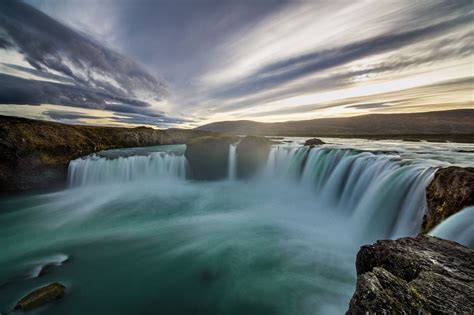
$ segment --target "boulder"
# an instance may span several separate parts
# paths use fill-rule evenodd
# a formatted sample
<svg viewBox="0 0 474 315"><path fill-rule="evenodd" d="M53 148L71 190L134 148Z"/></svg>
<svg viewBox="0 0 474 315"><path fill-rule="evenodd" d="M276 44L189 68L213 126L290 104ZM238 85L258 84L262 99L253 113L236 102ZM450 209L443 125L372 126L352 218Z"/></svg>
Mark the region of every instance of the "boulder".
<svg viewBox="0 0 474 315"><path fill-rule="evenodd" d="M403 238L396 240L388 240L378 241L374 245L362 246L357 256L356 266L358 278L355 292L351 300L347 314L450 314L456 312L462 314L471 312L474 308L474 251L457 243L429 236L419 236L415 238Z"/></svg>
<svg viewBox="0 0 474 315"><path fill-rule="evenodd" d="M59 283L55 282L48 285L35 290L30 293L24 297L16 304L15 308L16 310L27 311L34 309L59 299L63 297L66 287Z"/></svg>
<svg viewBox="0 0 474 315"><path fill-rule="evenodd" d="M268 158L271 147L273 142L267 138L254 136L247 136L240 142L236 150L237 156L237 176L240 178L248 178L252 176L265 165Z"/></svg>
<svg viewBox="0 0 474 315"><path fill-rule="evenodd" d="M186 144L185 156L189 164L191 171L191 178L198 180L217 180L227 178L228 166L229 148L231 144L238 141L238 137L220 135L222 136L215 135L217 136L207 136L194 139Z"/></svg>
<svg viewBox="0 0 474 315"><path fill-rule="evenodd" d="M321 140L317 138L314 138L306 140L304 145L307 146L309 146L322 145L326 143Z"/></svg>
<svg viewBox="0 0 474 315"><path fill-rule="evenodd" d="M465 168L453 166L437 170L433 179L426 189L427 211L423 219L422 226L422 234L427 233L442 221L448 217L469 206L474 205L474 168L471 167Z"/></svg>

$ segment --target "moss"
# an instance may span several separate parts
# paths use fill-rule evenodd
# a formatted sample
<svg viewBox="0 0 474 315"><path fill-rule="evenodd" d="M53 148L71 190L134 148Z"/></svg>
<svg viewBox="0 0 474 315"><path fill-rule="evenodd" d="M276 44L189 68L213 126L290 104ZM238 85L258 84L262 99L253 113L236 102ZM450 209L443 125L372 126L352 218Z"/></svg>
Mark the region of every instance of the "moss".
<svg viewBox="0 0 474 315"><path fill-rule="evenodd" d="M424 299L423 297L418 291L415 287L411 287L410 285L410 292L412 293L413 297L415 297L417 301L423 301Z"/></svg>

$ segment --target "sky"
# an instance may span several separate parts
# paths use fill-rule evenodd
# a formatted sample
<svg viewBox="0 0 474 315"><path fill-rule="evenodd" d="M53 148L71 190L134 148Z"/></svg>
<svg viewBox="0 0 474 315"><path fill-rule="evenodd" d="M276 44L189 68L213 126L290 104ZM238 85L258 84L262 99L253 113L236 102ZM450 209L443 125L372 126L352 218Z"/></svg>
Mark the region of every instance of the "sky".
<svg viewBox="0 0 474 315"><path fill-rule="evenodd" d="M267 122L350 116L374 113L420 112L474 107L474 5L472 1L425 1L399 0L375 1L183 0L1 0L0 5L0 114L80 124L137 126L146 125L160 128L179 127L188 128L223 120L251 120Z"/></svg>

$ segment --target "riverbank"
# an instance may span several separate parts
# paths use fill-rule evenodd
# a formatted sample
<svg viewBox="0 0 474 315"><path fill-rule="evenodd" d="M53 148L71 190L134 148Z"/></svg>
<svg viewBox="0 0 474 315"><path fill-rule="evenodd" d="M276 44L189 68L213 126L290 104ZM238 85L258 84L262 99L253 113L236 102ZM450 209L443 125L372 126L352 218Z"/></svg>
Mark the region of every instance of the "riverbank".
<svg viewBox="0 0 474 315"><path fill-rule="evenodd" d="M121 148L184 143L195 137L209 134L209 132L201 131L177 129L158 130L145 127L129 128L103 127L72 125L7 116L0 116L0 193L59 187L66 182L68 164L71 160L102 150Z"/></svg>

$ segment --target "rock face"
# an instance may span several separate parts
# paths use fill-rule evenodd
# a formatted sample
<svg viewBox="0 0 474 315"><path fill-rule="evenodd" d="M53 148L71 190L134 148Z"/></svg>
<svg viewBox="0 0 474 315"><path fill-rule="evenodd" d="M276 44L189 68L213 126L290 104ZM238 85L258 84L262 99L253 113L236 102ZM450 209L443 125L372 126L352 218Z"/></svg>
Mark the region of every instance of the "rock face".
<svg viewBox="0 0 474 315"><path fill-rule="evenodd" d="M427 206L427 212L423 218L422 227L422 234L427 233L439 223L448 217L469 206L474 205L474 168L465 168L453 166L438 170L435 175L432 181L426 190Z"/></svg>
<svg viewBox="0 0 474 315"><path fill-rule="evenodd" d="M64 184L66 180L68 163L74 159L100 150L116 148L180 143L184 143L197 136L202 136L210 133L176 129L162 130L157 130L145 127L131 128L117 128L71 125L13 117L0 116L0 192L7 192L41 188L48 188Z"/></svg>
<svg viewBox="0 0 474 315"><path fill-rule="evenodd" d="M252 176L265 165L273 142L267 138L261 137L251 136L247 136L240 142L236 150L237 156L237 176L240 178L248 178Z"/></svg>
<svg viewBox="0 0 474 315"><path fill-rule="evenodd" d="M450 314L454 313L465 314L471 313L474 308L474 251L457 243L429 236L420 236L416 238L402 238L394 241L390 240L378 241L374 245L362 246L357 256L356 266L358 278L356 290L350 302L348 314Z"/></svg>
<svg viewBox="0 0 474 315"><path fill-rule="evenodd" d="M304 145L307 146L309 146L322 145L326 143L321 140L316 138L314 138L306 140Z"/></svg>
<svg viewBox="0 0 474 315"><path fill-rule="evenodd" d="M187 148L186 149L185 155L191 169L192 175L191 174L192 179L201 180L217 180L227 178L229 149L231 144L237 142L239 138L232 136L225 136L207 136L194 139L186 143Z"/></svg>
<svg viewBox="0 0 474 315"><path fill-rule="evenodd" d="M23 298L16 304L15 308L16 310L27 311L34 309L59 299L63 297L65 290L65 286L56 282L35 290Z"/></svg>

